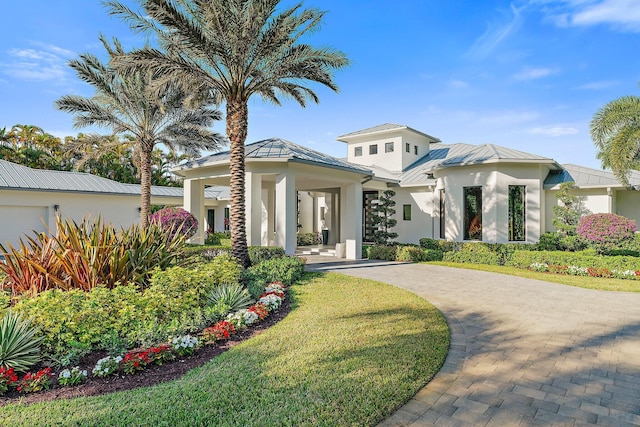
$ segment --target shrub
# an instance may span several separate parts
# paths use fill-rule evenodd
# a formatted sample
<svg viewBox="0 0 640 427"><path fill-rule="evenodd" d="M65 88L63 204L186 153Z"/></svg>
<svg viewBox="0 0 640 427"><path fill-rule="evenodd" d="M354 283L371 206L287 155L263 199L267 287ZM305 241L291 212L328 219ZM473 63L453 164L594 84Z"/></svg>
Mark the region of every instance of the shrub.
<svg viewBox="0 0 640 427"><path fill-rule="evenodd" d="M536 249L540 251L556 251L561 249L560 237L559 233L555 232L548 232L541 235L539 240L536 245Z"/></svg>
<svg viewBox="0 0 640 427"><path fill-rule="evenodd" d="M283 256L285 257L271 259L249 268L250 272L248 277L252 280L262 282L264 289L264 284L271 282L281 282L288 286L292 284L301 278L304 272L304 261L300 258L292 256Z"/></svg>
<svg viewBox="0 0 640 427"><path fill-rule="evenodd" d="M548 251L544 252L518 251L513 254L508 265L521 268L528 268L535 263L543 263L549 265L571 266L580 269L606 269L612 271L635 271L640 270L640 258L624 256L605 256L593 254L593 252L586 251L578 252ZM568 274L573 274L571 270L567 270Z"/></svg>
<svg viewBox="0 0 640 427"><path fill-rule="evenodd" d="M241 309L249 307L252 302L251 296L247 290L238 283L231 284L223 284L212 291L208 297L208 304L211 306L223 305L227 308L227 312L235 311Z"/></svg>
<svg viewBox="0 0 640 427"><path fill-rule="evenodd" d="M221 245L220 240L223 239L230 239L231 237L230 231L225 231L223 232L212 232L208 233L204 243L207 245Z"/></svg>
<svg viewBox="0 0 640 427"><path fill-rule="evenodd" d="M421 238L419 241L420 247L424 248L425 249L437 250L441 250L441 246L439 241L434 239L428 238Z"/></svg>
<svg viewBox="0 0 640 427"><path fill-rule="evenodd" d="M425 249L424 251L425 257L424 261L442 261L443 259L444 253L442 250L438 249Z"/></svg>
<svg viewBox="0 0 640 427"><path fill-rule="evenodd" d="M50 368L45 368L34 373L36 374L30 372L26 373L23 378L18 384L17 387L18 391L26 393L38 392L43 390L47 390L51 387L52 383L52 379L53 375Z"/></svg>
<svg viewBox="0 0 640 427"><path fill-rule="evenodd" d="M20 315L8 310L0 323L0 367L9 368L13 368L19 372L25 371L40 360L40 350L39 345L43 338L35 337L38 331L31 327L31 322L25 319Z"/></svg>
<svg viewBox="0 0 640 427"><path fill-rule="evenodd" d="M318 233L298 233L297 236L297 246L307 246L321 244L322 240Z"/></svg>
<svg viewBox="0 0 640 427"><path fill-rule="evenodd" d="M492 249L485 244L481 243L464 243L458 252L448 252L444 254L443 259L444 261L461 263L468 263L492 265L499 265L500 258L496 252L492 251Z"/></svg>
<svg viewBox="0 0 640 427"><path fill-rule="evenodd" d="M9 388L13 387L17 385L18 377L15 372L14 368L10 368L0 367L0 397L9 390Z"/></svg>
<svg viewBox="0 0 640 427"><path fill-rule="evenodd" d="M169 207L160 210L152 214L149 218L149 223L158 225L172 237L178 234L182 235L185 240L188 239L197 233L198 229L198 222L195 216L182 208Z"/></svg>
<svg viewBox="0 0 640 427"><path fill-rule="evenodd" d="M369 247L368 253L369 259L377 259L391 261L395 261L397 257L397 248L395 245L391 246L385 245L376 245Z"/></svg>
<svg viewBox="0 0 640 427"><path fill-rule="evenodd" d="M426 261L426 256L425 252L422 248L414 246L398 246L397 250L396 259L397 261L408 262L419 262Z"/></svg>
<svg viewBox="0 0 640 427"><path fill-rule="evenodd" d="M252 265L258 264L271 259L284 257L286 255L284 250L282 247L274 246L252 246L248 249L249 251L249 255Z"/></svg>
<svg viewBox="0 0 640 427"><path fill-rule="evenodd" d="M635 222L622 216L614 214L595 214L582 217L578 223L577 234L584 238L600 252L610 249L615 249L627 242L633 241L636 228Z"/></svg>

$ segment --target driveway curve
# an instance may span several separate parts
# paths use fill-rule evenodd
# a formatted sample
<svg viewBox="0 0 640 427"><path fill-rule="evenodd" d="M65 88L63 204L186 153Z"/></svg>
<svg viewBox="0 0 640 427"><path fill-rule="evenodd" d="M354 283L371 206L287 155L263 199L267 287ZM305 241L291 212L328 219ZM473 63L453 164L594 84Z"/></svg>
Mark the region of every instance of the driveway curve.
<svg viewBox="0 0 640 427"><path fill-rule="evenodd" d="M366 261L343 261L317 256L309 258L307 270L330 271L384 282L410 291L430 301L445 315L451 331L451 347L443 368L415 397L380 425L385 426L439 426L584 425L623 426L640 425L640 294L591 290L500 274L430 265Z"/></svg>

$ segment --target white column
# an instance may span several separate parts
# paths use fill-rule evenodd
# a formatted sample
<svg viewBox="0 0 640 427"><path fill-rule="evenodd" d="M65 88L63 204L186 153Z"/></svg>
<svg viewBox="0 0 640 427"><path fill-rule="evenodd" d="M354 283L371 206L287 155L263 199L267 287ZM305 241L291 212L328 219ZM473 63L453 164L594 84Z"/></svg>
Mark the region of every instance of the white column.
<svg viewBox="0 0 640 427"><path fill-rule="evenodd" d="M340 241L346 243L346 259L360 259L362 256L362 183L354 183L341 187L340 193Z"/></svg>
<svg viewBox="0 0 640 427"><path fill-rule="evenodd" d="M296 244L297 217L296 212L297 203L295 185L295 176L291 171L276 175L276 245L284 248L286 254L291 255L295 254Z"/></svg>
<svg viewBox="0 0 640 427"><path fill-rule="evenodd" d="M204 245L205 235L204 188L204 181L193 179L186 179L184 182L184 193L183 197L184 209L186 210L195 216L198 222L198 232L188 241L191 243Z"/></svg>
<svg viewBox="0 0 640 427"><path fill-rule="evenodd" d="M245 188L246 228L247 242L248 246L257 246L261 245L262 217L262 175L251 172L246 172L245 177Z"/></svg>

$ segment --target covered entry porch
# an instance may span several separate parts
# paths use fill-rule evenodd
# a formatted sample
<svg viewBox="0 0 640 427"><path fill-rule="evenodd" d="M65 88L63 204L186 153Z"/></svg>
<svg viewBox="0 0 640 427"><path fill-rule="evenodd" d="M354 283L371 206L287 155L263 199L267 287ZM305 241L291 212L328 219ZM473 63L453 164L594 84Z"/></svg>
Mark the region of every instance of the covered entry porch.
<svg viewBox="0 0 640 427"><path fill-rule="evenodd" d="M372 175L369 170L280 139L271 139L247 145L245 149L245 196L247 243L251 246L281 246L287 254L295 254L298 232L321 232L324 228L329 230L329 244L344 243L347 259L360 259L362 252L362 183ZM229 186L229 152L221 152L178 167L173 171L184 177L184 207L197 217L201 226L191 242L202 244L206 236L205 223L204 192L206 187L213 185Z"/></svg>

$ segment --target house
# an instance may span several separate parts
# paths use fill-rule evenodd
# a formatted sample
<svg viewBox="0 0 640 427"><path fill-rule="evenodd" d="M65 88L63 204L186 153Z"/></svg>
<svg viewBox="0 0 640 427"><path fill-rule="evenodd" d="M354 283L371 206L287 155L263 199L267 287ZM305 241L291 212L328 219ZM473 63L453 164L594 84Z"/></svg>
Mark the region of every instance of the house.
<svg viewBox="0 0 640 427"><path fill-rule="evenodd" d="M381 191L391 188L395 193L398 242L416 243L423 237L456 241L479 241L499 243L536 243L544 232L553 230L553 207L557 202L555 195L562 182L574 182L585 213L609 212L640 220L640 191L640 173L631 174L632 189L624 187L608 172L572 165L561 165L550 158L495 145L445 144L439 139L404 125L385 124L339 136L337 140L346 143L347 159L338 159L278 138L264 140L245 145L247 234L248 245L276 245L284 247L287 254L295 251L297 233L329 229L329 244L342 243L346 246L346 258L360 259L362 241L370 241L374 231L368 219ZM218 208L206 209L204 203L205 189L212 185L229 186L229 151L212 154L176 167L172 171L185 179L184 206L198 218L205 218ZM206 229L202 228L192 240L202 243Z"/></svg>
<svg viewBox="0 0 640 427"><path fill-rule="evenodd" d="M20 239L34 231L39 232L55 231L55 217L57 213L78 223L86 216L101 215L103 219L117 227L126 227L140 222L140 186L135 184L124 184L85 173L32 169L0 159L0 243L6 247L7 242L16 247ZM183 201L183 190L179 188L151 186L151 204L174 206L181 206ZM209 188L204 195L204 205L210 208L222 205L228 207L228 188ZM205 219L203 226L220 230L224 227L223 217L217 218L210 217Z"/></svg>

